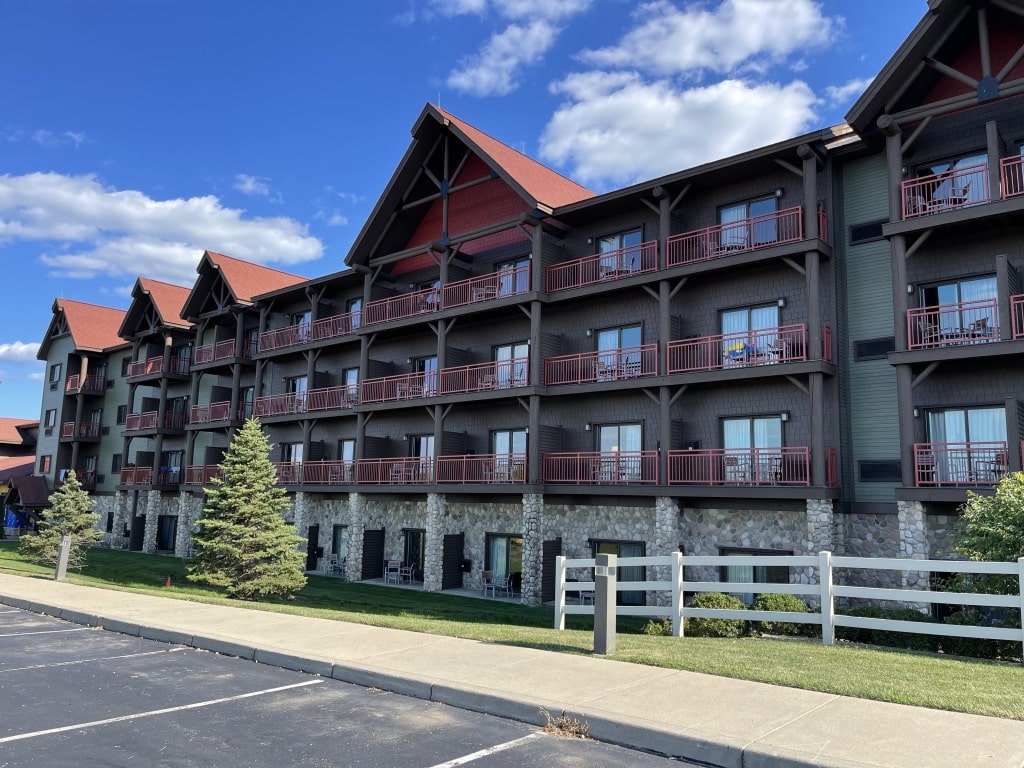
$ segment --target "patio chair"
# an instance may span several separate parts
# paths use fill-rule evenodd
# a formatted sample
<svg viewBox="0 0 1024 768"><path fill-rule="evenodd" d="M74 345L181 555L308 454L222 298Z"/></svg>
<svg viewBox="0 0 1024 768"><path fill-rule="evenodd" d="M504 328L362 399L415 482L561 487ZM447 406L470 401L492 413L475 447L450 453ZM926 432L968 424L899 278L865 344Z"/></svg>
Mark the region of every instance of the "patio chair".
<svg viewBox="0 0 1024 768"><path fill-rule="evenodd" d="M503 596L509 597L512 593L511 588L511 577L507 574L500 576L492 576L489 581L485 581L484 588L484 596L490 594L495 597L499 596L499 592Z"/></svg>
<svg viewBox="0 0 1024 768"><path fill-rule="evenodd" d="M390 583L400 584L402 579L402 564L400 560L387 560L385 563L384 580L385 584Z"/></svg>

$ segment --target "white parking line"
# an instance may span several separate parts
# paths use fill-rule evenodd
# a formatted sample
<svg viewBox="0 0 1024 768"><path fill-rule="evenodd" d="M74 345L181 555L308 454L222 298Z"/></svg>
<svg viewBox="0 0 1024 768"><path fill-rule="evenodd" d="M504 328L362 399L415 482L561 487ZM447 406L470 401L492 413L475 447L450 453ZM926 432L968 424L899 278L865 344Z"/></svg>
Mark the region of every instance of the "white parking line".
<svg viewBox="0 0 1024 768"><path fill-rule="evenodd" d="M94 627L81 627L69 629L21 632L2 634L0 634L0 637L17 637L22 636L43 634L64 633L84 631L92 631Z"/></svg>
<svg viewBox="0 0 1024 768"><path fill-rule="evenodd" d="M0 738L0 744L42 736L78 730L148 717L156 716L205 707L279 692L322 683L322 679L316 679L279 687L201 702L105 719L15 735Z"/></svg>
<svg viewBox="0 0 1024 768"><path fill-rule="evenodd" d="M101 657L33 665L19 668L4 669L0 669L0 674L37 669L49 668L67 666L103 661L118 660L184 651L186 648L170 648L170 649L112 656L106 657Z"/></svg>
<svg viewBox="0 0 1024 768"><path fill-rule="evenodd" d="M508 742L491 747L430 767L431 768L453 768L493 754L513 748L519 745L542 735L542 732L538 731Z"/></svg>

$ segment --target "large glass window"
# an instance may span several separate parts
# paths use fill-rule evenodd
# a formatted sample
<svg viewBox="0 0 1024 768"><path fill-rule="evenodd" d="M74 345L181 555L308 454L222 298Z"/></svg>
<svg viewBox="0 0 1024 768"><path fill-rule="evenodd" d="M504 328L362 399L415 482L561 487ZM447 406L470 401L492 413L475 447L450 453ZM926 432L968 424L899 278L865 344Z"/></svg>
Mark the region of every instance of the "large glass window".
<svg viewBox="0 0 1024 768"><path fill-rule="evenodd" d="M598 474L596 479L600 481L613 482L635 480L641 478L642 425L637 423L631 424L605 424L597 426L597 448L601 455L596 470Z"/></svg>
<svg viewBox="0 0 1024 768"><path fill-rule="evenodd" d="M996 318L997 284L995 276L986 276L925 286L921 290L921 304L926 307L940 307L934 318L929 318L928 322L937 324L940 332L946 336L964 331L970 331L978 336L989 335L996 327Z"/></svg>
<svg viewBox="0 0 1024 768"><path fill-rule="evenodd" d="M48 428L52 428L56 425L57 417L57 413L56 409L49 409L45 411L44 422L44 427ZM121 407L127 408L125 406L119 406L119 414ZM119 424L124 423L123 419L122 421L118 421Z"/></svg>
<svg viewBox="0 0 1024 768"><path fill-rule="evenodd" d="M362 299L360 298L347 300L346 307L346 312L351 315L351 328L355 329L360 327L361 323Z"/></svg>
<svg viewBox="0 0 1024 768"><path fill-rule="evenodd" d="M404 529L403 564L410 569L410 576L412 581L421 581L423 577L425 554L426 533L424 529Z"/></svg>
<svg viewBox="0 0 1024 768"><path fill-rule="evenodd" d="M291 443L281 443L281 456L283 462L300 463L303 461L303 444L300 442L295 442Z"/></svg>
<svg viewBox="0 0 1024 768"><path fill-rule="evenodd" d="M414 435L409 437L409 443L410 457L428 460L434 458L434 437L431 433L424 435Z"/></svg>
<svg viewBox="0 0 1024 768"><path fill-rule="evenodd" d="M596 242L598 254L608 254L600 259L600 270L603 275L611 275L621 272L632 272L641 269L642 265L641 255L642 231L640 228L599 237Z"/></svg>
<svg viewBox="0 0 1024 768"><path fill-rule="evenodd" d="M347 558L347 545L348 541L346 525L334 524L332 530L332 540L331 553L337 556L337 564L341 565Z"/></svg>
<svg viewBox="0 0 1024 768"><path fill-rule="evenodd" d="M788 566L758 566L738 564L720 567L720 581L730 583L759 584L763 583L778 584L786 584L790 582ZM720 555L735 557L739 560L744 557L767 555L784 556L793 554L788 551L721 548ZM736 595L747 605L751 605L754 599L754 595L749 593L741 593Z"/></svg>
<svg viewBox="0 0 1024 768"><path fill-rule="evenodd" d="M529 355L529 345L528 341L523 341L494 347L493 354L496 364L496 382L498 387L503 388L515 386L524 386L526 382L526 372Z"/></svg>
<svg viewBox="0 0 1024 768"><path fill-rule="evenodd" d="M737 308L720 312L721 332L723 336L722 347L723 361L727 364L750 362L767 356L776 344L779 321L779 309L777 304Z"/></svg>
<svg viewBox="0 0 1024 768"><path fill-rule="evenodd" d="M501 296L522 293L528 290L530 273L531 258L527 256L496 264L496 270L498 277L498 295Z"/></svg>
<svg viewBox="0 0 1024 768"><path fill-rule="evenodd" d="M724 206L719 209L719 222L721 229L719 246L726 250L733 249L740 250L754 246L773 242L777 240L777 218L770 215L776 212L777 200L774 195Z"/></svg>
<svg viewBox="0 0 1024 768"><path fill-rule="evenodd" d="M508 575L510 587L513 593L520 591L521 585L523 546L523 540L521 536L514 534L486 533L485 570L491 571L494 579L502 579Z"/></svg>
<svg viewBox="0 0 1024 768"><path fill-rule="evenodd" d="M436 356L417 358L415 361L415 369L417 373L422 374L422 391L424 396L431 396L435 394L437 390L438 364Z"/></svg>
<svg viewBox="0 0 1024 768"><path fill-rule="evenodd" d="M724 455L724 479L728 482L772 481L781 475L782 420L780 416L763 416L761 417L731 418L722 421Z"/></svg>
<svg viewBox="0 0 1024 768"><path fill-rule="evenodd" d="M355 439L342 439L338 441L338 460L346 462L351 462L355 460Z"/></svg>
<svg viewBox="0 0 1024 768"><path fill-rule="evenodd" d="M255 390L253 386L248 386L240 388L240 396L239 400L240 404L241 415L243 419L248 419L254 414L254 400Z"/></svg>
<svg viewBox="0 0 1024 768"><path fill-rule="evenodd" d="M646 552L646 546L644 542L611 541L593 540L591 544L592 553L595 557L599 554L613 554L620 558L629 557L644 557ZM626 566L618 565L617 570L617 582L635 582L646 581L646 568L642 566ZM617 605L646 605L646 591L636 591L617 591Z"/></svg>
<svg viewBox="0 0 1024 768"><path fill-rule="evenodd" d="M986 187L987 175L983 169L978 167L987 164L987 156L983 152L954 159L949 159L931 163L916 169L918 177L936 176L936 184L928 191L930 201L948 201L953 204L960 205L984 201L988 197Z"/></svg>
<svg viewBox="0 0 1024 768"><path fill-rule="evenodd" d="M51 389L54 389L56 384L57 384L61 381L62 365L61 363L55 363L50 366L49 375L49 381L51 385Z"/></svg>
<svg viewBox="0 0 1024 768"><path fill-rule="evenodd" d="M642 328L640 324L602 329L596 332L598 353L595 374L598 379L610 379L622 376L637 375L641 372L641 360Z"/></svg>
<svg viewBox="0 0 1024 768"><path fill-rule="evenodd" d="M297 340L301 341L308 341L310 332L311 322L311 311L308 310L300 312L289 314L289 324L296 327Z"/></svg>
<svg viewBox="0 0 1024 768"><path fill-rule="evenodd" d="M308 379L305 375L301 376L289 377L285 379L286 393L293 396L294 410L301 411L305 409L306 397L308 389Z"/></svg>
<svg viewBox="0 0 1024 768"><path fill-rule="evenodd" d="M1005 466L1006 417L1005 408L980 406L971 408L952 408L929 411L927 415L929 438L932 444L935 480L939 482L970 482L975 479L987 480L993 478L997 466Z"/></svg>
<svg viewBox="0 0 1024 768"><path fill-rule="evenodd" d="M494 455L494 480L499 481L524 481L524 457L527 451L527 443L528 435L525 429L517 430L500 430L491 432L491 451Z"/></svg>

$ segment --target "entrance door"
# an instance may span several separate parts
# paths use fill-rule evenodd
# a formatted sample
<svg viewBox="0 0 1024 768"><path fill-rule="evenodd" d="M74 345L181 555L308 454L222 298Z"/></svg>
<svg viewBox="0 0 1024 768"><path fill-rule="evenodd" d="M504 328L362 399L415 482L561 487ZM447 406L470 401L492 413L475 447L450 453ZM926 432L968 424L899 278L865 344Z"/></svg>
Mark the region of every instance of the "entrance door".
<svg viewBox="0 0 1024 768"><path fill-rule="evenodd" d="M322 556L322 549L318 546L319 536L319 525L310 525L308 529L307 542L306 571L316 571L319 557Z"/></svg>
<svg viewBox="0 0 1024 768"><path fill-rule="evenodd" d="M463 584L463 577L462 564L464 549L464 533L444 535L442 543L442 590L461 588Z"/></svg>

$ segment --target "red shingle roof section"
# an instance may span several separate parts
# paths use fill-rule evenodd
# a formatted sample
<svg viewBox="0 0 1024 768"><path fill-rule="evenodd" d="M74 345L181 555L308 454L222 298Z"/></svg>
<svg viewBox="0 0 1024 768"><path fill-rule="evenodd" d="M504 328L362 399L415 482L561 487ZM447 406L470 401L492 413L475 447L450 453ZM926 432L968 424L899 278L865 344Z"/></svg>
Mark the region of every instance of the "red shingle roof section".
<svg viewBox="0 0 1024 768"><path fill-rule="evenodd" d="M207 251L206 256L220 271L237 300L250 301L255 296L288 287L307 281L308 279L211 251Z"/></svg>
<svg viewBox="0 0 1024 768"><path fill-rule="evenodd" d="M19 457L0 457L0 481L6 481L14 477L19 477L29 475L33 472L34 468L35 460L34 456L21 456Z"/></svg>
<svg viewBox="0 0 1024 768"><path fill-rule="evenodd" d="M126 343L119 337L118 333L125 316L126 311L60 298L55 301L54 308L63 312L76 349L98 351L121 346Z"/></svg>
<svg viewBox="0 0 1024 768"><path fill-rule="evenodd" d="M189 328L190 323L182 318L182 309L192 289L147 278L139 277L138 281L139 287L149 295L160 316L161 320L167 325L175 325Z"/></svg>
<svg viewBox="0 0 1024 768"><path fill-rule="evenodd" d="M38 425L38 421L28 421L21 419L6 417L0 417L0 443L15 444L21 445L24 441L24 437L17 427L30 427Z"/></svg>
<svg viewBox="0 0 1024 768"><path fill-rule="evenodd" d="M537 201L553 209L593 197L595 193L497 140L441 109L435 107L440 114L469 141L504 170L523 190Z"/></svg>

